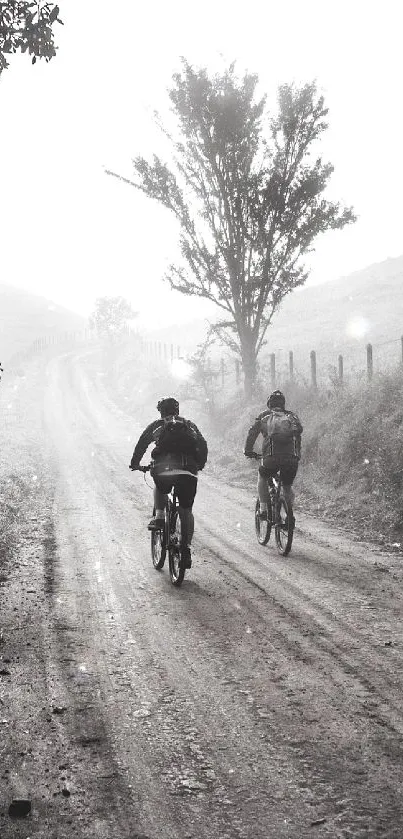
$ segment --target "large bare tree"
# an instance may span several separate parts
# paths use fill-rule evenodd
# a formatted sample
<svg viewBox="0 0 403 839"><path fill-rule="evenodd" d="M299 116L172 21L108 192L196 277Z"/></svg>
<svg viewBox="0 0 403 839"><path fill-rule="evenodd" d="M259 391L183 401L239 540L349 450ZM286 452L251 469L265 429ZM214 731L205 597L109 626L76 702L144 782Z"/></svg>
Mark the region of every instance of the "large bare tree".
<svg viewBox="0 0 403 839"><path fill-rule="evenodd" d="M314 154L315 145L327 127L327 108L313 83L302 86L284 85L279 88L277 113L267 114L266 99L256 97L257 76L248 73L238 79L233 65L223 74L212 76L204 69L195 69L183 59L182 71L174 75L169 95L178 130L175 136L165 131L172 146L172 165L168 166L155 154L151 162L139 156L134 161L135 176L130 183L171 211L179 223L182 260L169 268L167 278L173 288L185 294L208 299L222 309L223 317L214 327L222 340L241 356L247 396L252 392L256 377L257 359L273 317L285 296L306 281L308 274L303 262L318 234L331 229L338 229L355 220L352 209L342 207L323 196L334 167Z"/></svg>

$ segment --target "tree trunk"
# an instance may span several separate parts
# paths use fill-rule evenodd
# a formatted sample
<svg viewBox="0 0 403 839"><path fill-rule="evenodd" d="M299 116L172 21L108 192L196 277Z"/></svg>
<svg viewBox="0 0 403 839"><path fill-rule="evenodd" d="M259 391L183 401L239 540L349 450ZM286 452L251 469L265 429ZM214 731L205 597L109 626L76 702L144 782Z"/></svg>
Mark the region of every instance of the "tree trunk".
<svg viewBox="0 0 403 839"><path fill-rule="evenodd" d="M244 393L249 400L253 395L256 383L257 371L256 348L256 343L252 335L250 333L243 336L241 343L241 352L244 377Z"/></svg>

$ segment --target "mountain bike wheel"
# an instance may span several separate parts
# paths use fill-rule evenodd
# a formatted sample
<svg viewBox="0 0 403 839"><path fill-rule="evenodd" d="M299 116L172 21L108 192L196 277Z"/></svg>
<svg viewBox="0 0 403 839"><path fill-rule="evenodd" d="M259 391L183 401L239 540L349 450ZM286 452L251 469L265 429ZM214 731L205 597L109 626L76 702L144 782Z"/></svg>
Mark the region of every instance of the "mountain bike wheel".
<svg viewBox="0 0 403 839"><path fill-rule="evenodd" d="M269 541L271 533L272 524L271 519L271 512L269 509L268 516L268 520L261 520L259 513L260 513L260 503L259 498L257 498L255 508L255 526L256 534L258 542L262 545L266 545Z"/></svg>
<svg viewBox="0 0 403 839"><path fill-rule="evenodd" d="M167 529L165 525L165 528L160 530L151 531L151 552L153 564L156 570L162 570L165 562L167 546L167 540L166 535ZM155 515L155 509L152 514Z"/></svg>
<svg viewBox="0 0 403 839"><path fill-rule="evenodd" d="M169 569L171 581L173 585L179 587L183 581L185 573L185 569L181 554L182 534L181 523L178 509L177 511L176 509L171 516L170 529L170 536L168 553L169 557Z"/></svg>
<svg viewBox="0 0 403 839"><path fill-rule="evenodd" d="M290 552L292 544L295 521L291 504L286 501L284 497L280 495L277 502L277 511L275 527L275 537L277 548L280 554L285 556Z"/></svg>

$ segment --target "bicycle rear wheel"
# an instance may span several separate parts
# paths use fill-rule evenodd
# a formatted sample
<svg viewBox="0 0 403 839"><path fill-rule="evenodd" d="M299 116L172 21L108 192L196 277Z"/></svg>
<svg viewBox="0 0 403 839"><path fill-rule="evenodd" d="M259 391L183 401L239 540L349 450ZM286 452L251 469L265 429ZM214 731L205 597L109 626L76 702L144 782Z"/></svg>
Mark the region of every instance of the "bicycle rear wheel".
<svg viewBox="0 0 403 839"><path fill-rule="evenodd" d="M277 500L277 504L275 530L275 537L277 548L280 554L287 556L291 549L295 522L291 503L288 503L284 497L280 495Z"/></svg>
<svg viewBox="0 0 403 839"><path fill-rule="evenodd" d="M185 569L184 562L181 555L182 537L182 533L181 522L178 509L176 509L171 516L170 525L170 533L168 554L169 558L169 569L171 582L174 586L179 587L183 581L185 573Z"/></svg>
<svg viewBox="0 0 403 839"><path fill-rule="evenodd" d="M164 529L153 531L151 531L151 552L153 564L156 570L162 570L165 562L167 546L167 537L166 539L167 528L165 524ZM152 514L155 515L155 509Z"/></svg>
<svg viewBox="0 0 403 839"><path fill-rule="evenodd" d="M257 498L255 508L255 526L256 534L258 542L262 545L266 545L269 541L271 533L272 522L271 521L271 513L269 508L268 516L267 520L262 520L260 517L260 503L259 498Z"/></svg>

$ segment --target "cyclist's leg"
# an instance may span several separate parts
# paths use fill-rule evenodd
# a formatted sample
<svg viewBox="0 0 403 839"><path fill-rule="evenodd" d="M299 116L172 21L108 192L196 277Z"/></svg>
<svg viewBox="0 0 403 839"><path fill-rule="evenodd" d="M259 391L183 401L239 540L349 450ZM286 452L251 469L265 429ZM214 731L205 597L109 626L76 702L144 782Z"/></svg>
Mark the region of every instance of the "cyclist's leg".
<svg viewBox="0 0 403 839"><path fill-rule="evenodd" d="M156 517L163 517L167 501L167 493L162 491L155 484L154 491L154 506L156 513Z"/></svg>
<svg viewBox="0 0 403 839"><path fill-rule="evenodd" d="M295 494L292 486L298 470L298 460L295 460L285 463L280 466L280 477L282 482L285 501L293 506Z"/></svg>
<svg viewBox="0 0 403 839"><path fill-rule="evenodd" d="M267 513L268 508L269 494L268 489L267 478L261 475L260 468L258 474L257 490L259 498L260 504L260 511L263 512L265 511Z"/></svg>
<svg viewBox="0 0 403 839"><path fill-rule="evenodd" d="M172 489L172 480L155 476L154 477L154 505L155 513L148 526L150 528L160 527L164 520L164 514L167 501L167 493Z"/></svg>
<svg viewBox="0 0 403 839"><path fill-rule="evenodd" d="M182 527L182 554L184 555L187 567L191 567L191 554L190 550L194 531L194 518L192 509L197 489L197 477L188 475L179 475L175 481L175 488L178 498L179 513Z"/></svg>
<svg viewBox="0 0 403 839"><path fill-rule="evenodd" d="M269 465L265 462L259 466L258 475L258 482L257 487L260 505L260 513L267 515L270 502L269 494L268 479L276 474L276 467L270 463Z"/></svg>

